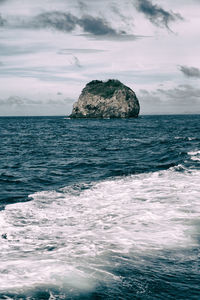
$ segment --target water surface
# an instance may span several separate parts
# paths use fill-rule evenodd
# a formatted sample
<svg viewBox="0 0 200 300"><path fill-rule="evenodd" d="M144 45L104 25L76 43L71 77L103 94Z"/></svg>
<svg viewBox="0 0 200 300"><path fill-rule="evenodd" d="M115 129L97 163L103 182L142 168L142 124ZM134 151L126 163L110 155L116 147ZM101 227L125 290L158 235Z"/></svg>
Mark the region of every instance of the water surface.
<svg viewBox="0 0 200 300"><path fill-rule="evenodd" d="M200 213L199 203L200 187L200 116L195 115L187 116L143 116L137 119L121 120L71 120L64 117L14 117L0 118L0 136L1 140L0 155L0 226L1 241L0 248L0 299L7 299L200 299L199 285L200 279L199 273Z"/></svg>

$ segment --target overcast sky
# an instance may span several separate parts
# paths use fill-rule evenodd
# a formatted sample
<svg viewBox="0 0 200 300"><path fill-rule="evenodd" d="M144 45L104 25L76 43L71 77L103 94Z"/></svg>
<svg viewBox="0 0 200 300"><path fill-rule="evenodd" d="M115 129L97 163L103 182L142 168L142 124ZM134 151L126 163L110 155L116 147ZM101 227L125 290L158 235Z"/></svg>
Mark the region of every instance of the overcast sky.
<svg viewBox="0 0 200 300"><path fill-rule="evenodd" d="M94 79L105 80L111 78L118 79L135 91L139 99L141 107L141 114L196 113L200 113L200 40L199 36L200 20L200 0L73 0L0 0L0 115L68 115L71 111L72 107L86 83Z"/></svg>

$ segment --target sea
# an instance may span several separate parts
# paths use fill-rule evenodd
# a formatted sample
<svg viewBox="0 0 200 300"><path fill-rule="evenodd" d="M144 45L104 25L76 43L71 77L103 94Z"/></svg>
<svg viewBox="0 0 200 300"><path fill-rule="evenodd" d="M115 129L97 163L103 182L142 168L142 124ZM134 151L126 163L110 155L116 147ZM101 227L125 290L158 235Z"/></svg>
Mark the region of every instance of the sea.
<svg viewBox="0 0 200 300"><path fill-rule="evenodd" d="M0 117L0 299L35 300L73 299L78 300L107 299L111 300L200 299L200 115L142 115L135 119L70 119L64 116L54 117Z"/></svg>

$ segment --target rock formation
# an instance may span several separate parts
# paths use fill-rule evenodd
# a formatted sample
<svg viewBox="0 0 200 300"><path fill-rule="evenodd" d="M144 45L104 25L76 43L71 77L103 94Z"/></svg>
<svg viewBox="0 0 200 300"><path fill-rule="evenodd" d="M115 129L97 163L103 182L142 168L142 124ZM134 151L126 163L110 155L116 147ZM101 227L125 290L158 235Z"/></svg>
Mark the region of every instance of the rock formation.
<svg viewBox="0 0 200 300"><path fill-rule="evenodd" d="M70 116L72 118L126 118L137 117L139 113L140 108L138 100L134 92L128 87L123 84L120 81L111 79L105 82L97 80L94 80L88 83L83 90L77 102L74 103L72 112Z"/></svg>

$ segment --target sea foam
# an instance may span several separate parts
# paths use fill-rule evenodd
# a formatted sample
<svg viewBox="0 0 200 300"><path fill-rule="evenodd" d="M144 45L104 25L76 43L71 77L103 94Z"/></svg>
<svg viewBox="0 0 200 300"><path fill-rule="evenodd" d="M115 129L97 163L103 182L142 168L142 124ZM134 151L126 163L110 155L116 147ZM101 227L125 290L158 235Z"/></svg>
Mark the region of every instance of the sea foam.
<svg viewBox="0 0 200 300"><path fill-rule="evenodd" d="M200 150L195 150L197 151L193 151L187 152L189 153L187 154L191 156L191 160L196 161L200 161Z"/></svg>
<svg viewBox="0 0 200 300"><path fill-rule="evenodd" d="M115 281L120 279L112 270L116 263L115 258L128 259L136 264L141 263L141 257L148 255L156 256L159 251L185 249L197 246L199 241L198 221L200 212L199 201L200 188L199 183L199 170L179 172L171 169L164 171L135 175L102 181L75 193L71 192L66 188L59 191L44 191L30 195L32 201L8 205L5 210L0 211L1 233L7 233L7 239L2 239L0 247L0 258L1 262L0 271L0 292L25 290L43 285L54 286L69 293L78 290L92 290L99 281Z"/></svg>

